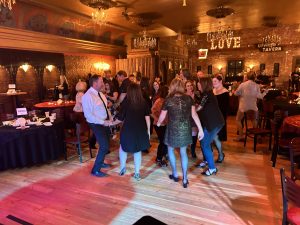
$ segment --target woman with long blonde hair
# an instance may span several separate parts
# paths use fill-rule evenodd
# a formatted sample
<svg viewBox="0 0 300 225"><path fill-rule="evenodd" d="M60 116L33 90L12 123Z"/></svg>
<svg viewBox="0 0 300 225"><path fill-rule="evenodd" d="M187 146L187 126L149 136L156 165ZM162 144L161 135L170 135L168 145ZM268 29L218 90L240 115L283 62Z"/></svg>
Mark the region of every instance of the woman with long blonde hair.
<svg viewBox="0 0 300 225"><path fill-rule="evenodd" d="M185 94L185 86L184 82L178 79L173 79L170 85L169 90L169 94L164 103L157 125L159 127L167 116L168 120L165 136L164 142L168 147L168 154L170 162L172 169L172 174L168 177L176 182L180 181L179 180L176 167L176 158L174 152L174 148L180 148L181 164L183 177L182 182L184 188L187 188L189 182L188 181L187 173L188 165L188 159L186 151L188 145L192 143L192 129L191 122L190 118L193 118L197 126L199 131L198 136L199 140L203 138L203 132L201 124L195 109L194 103L192 98Z"/></svg>

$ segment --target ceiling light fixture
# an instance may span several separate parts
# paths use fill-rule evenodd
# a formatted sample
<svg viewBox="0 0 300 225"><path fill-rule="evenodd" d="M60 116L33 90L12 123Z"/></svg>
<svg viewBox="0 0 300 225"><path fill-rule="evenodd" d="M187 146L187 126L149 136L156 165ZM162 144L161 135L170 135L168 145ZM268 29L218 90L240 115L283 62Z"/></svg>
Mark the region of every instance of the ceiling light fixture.
<svg viewBox="0 0 300 225"><path fill-rule="evenodd" d="M16 0L0 0L0 7L1 5L0 10L1 12L1 7L5 7L9 9L10 10L12 10L12 7L15 3L16 5Z"/></svg>
<svg viewBox="0 0 300 225"><path fill-rule="evenodd" d="M133 39L133 47L136 49L145 49L149 48L152 49L156 47L157 45L157 39L155 37L151 37L147 36L147 32L146 29L144 29L141 36Z"/></svg>
<svg viewBox="0 0 300 225"><path fill-rule="evenodd" d="M207 15L213 17L217 19L224 18L228 16L233 14L234 12L235 11L231 8L227 8L222 5L218 6L217 8L209 10L206 13Z"/></svg>
<svg viewBox="0 0 300 225"><path fill-rule="evenodd" d="M104 25L106 25L108 16L107 10L106 10L102 8L98 8L100 9L96 9L92 14L92 20L97 24L101 26Z"/></svg>

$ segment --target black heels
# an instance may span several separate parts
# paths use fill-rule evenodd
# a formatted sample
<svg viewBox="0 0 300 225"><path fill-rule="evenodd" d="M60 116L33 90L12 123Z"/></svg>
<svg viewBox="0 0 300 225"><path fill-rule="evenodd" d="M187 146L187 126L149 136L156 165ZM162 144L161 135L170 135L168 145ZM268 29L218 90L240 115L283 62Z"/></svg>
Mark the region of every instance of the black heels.
<svg viewBox="0 0 300 225"><path fill-rule="evenodd" d="M218 163L222 163L224 160L225 156L224 152L223 155L222 159L218 159L214 162Z"/></svg>
<svg viewBox="0 0 300 225"><path fill-rule="evenodd" d="M183 188L187 188L187 187L189 183L188 179L186 182L182 181L183 187Z"/></svg>
<svg viewBox="0 0 300 225"><path fill-rule="evenodd" d="M121 170L119 173L120 177L121 176L125 175L126 171L126 168L125 167L122 169Z"/></svg>
<svg viewBox="0 0 300 225"><path fill-rule="evenodd" d="M172 175L169 175L169 179L174 180L174 182L178 182L179 181L179 177L176 177Z"/></svg>

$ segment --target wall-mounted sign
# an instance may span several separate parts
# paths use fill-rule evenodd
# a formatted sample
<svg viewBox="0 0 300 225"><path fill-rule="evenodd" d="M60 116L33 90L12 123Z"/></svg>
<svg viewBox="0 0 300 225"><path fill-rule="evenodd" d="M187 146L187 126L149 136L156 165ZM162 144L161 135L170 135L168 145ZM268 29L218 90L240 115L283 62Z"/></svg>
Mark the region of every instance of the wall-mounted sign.
<svg viewBox="0 0 300 225"><path fill-rule="evenodd" d="M198 59L206 59L207 57L208 49L199 49L198 52Z"/></svg>
<svg viewBox="0 0 300 225"><path fill-rule="evenodd" d="M241 38L242 37L230 37L230 38L214 40L211 41L211 45L210 50L222 49L226 48L230 49L231 48L240 48Z"/></svg>
<svg viewBox="0 0 300 225"><path fill-rule="evenodd" d="M273 52L282 51L283 49L281 45L280 46L281 41L281 37L275 34L268 34L262 39L262 43L257 44L258 49L263 52Z"/></svg>

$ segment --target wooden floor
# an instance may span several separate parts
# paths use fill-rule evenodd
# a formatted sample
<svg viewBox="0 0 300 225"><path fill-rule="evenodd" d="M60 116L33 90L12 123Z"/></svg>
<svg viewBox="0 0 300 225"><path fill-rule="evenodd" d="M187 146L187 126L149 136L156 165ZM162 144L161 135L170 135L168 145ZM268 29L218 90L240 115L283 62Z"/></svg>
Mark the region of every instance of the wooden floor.
<svg viewBox="0 0 300 225"><path fill-rule="evenodd" d="M133 158L129 157L127 176L122 177L118 176L118 142L112 146L112 153L108 155L107 160L113 163L113 168L107 171L110 176L106 178L97 178L90 175L93 159L80 164L76 157L68 161L57 161L43 166L6 171L0 173L0 224L19 224L5 217L9 214L33 224L69 225L74 224L106 224L123 225L132 224L143 216L150 215L168 224L231 224L281 224L281 195L279 171L279 167L288 165L288 160L281 155L275 169L271 167L269 153L261 153L267 148L265 144L259 144L256 155L252 149L252 140L248 141L248 146L244 149L243 144L231 141L235 136L234 117L229 120L229 141L224 144L225 162L219 166L219 173L215 176L205 177L200 174L200 169L193 168L194 161L190 159L190 167L189 176L190 186L185 190L180 183L173 183L168 177L171 168L158 168L154 162L157 143L154 135L150 154L143 156L142 171L143 180L139 182L132 180L131 175L133 171ZM198 148L198 155L201 155ZM88 152L85 157L88 159ZM180 172L180 162L178 168Z"/></svg>

